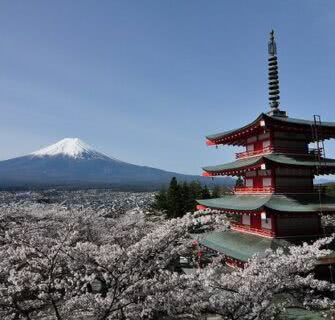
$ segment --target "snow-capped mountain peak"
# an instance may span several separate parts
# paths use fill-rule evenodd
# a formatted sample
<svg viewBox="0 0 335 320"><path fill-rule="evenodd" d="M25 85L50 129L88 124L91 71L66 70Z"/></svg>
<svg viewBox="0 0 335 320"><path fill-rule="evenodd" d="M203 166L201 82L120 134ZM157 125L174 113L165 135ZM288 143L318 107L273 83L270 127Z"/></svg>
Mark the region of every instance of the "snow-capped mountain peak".
<svg viewBox="0 0 335 320"><path fill-rule="evenodd" d="M103 154L96 151L90 146L78 138L65 138L56 143L41 149L30 154L33 156L38 157L50 156L48 157L59 156L64 156L77 159L89 158L94 159L104 159L109 158Z"/></svg>
<svg viewBox="0 0 335 320"><path fill-rule="evenodd" d="M85 187L111 187L121 190L134 189L139 190L148 189L155 190L161 188L162 185L168 184L172 177L176 177L179 181L192 181L196 180L201 181L207 184L211 182L209 177L189 176L145 166L141 166L118 160L107 156L102 153L96 151L78 138L66 138L54 144L29 154L11 159L0 161L0 187L42 187L59 186L63 187L68 186L75 186L79 188ZM223 178L230 186L236 182L230 178Z"/></svg>

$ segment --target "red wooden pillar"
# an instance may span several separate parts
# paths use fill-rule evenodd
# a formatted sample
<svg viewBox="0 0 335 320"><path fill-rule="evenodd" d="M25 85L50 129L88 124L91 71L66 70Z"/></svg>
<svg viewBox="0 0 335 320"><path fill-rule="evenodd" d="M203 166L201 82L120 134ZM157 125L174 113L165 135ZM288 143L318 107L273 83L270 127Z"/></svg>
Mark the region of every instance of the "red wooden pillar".
<svg viewBox="0 0 335 320"><path fill-rule="evenodd" d="M252 214L251 216L250 214L251 219L250 224L252 228L260 229L262 228L261 223L261 218L260 214L255 214L257 215Z"/></svg>

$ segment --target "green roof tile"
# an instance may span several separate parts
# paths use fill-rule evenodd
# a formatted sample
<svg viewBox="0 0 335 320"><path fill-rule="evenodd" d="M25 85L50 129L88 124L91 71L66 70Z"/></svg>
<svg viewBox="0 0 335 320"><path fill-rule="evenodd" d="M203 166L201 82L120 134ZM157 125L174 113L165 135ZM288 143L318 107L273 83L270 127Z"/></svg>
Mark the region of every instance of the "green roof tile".
<svg viewBox="0 0 335 320"><path fill-rule="evenodd" d="M230 231L216 232L211 232L204 235L204 237L199 239L199 243L213 250L223 253L228 256L237 259L241 261L246 261L256 254L263 254L268 249L276 250L278 247L286 248L290 245L287 241L279 239L271 239L249 234L241 233L229 230Z"/></svg>
<svg viewBox="0 0 335 320"><path fill-rule="evenodd" d="M211 140L220 139L226 137L235 132L237 132L247 128L255 124L262 119L268 119L286 123L290 124L306 126L310 126L314 124L314 120L307 120L294 118L286 117L270 116L264 113L261 113L255 120L248 124L244 126L239 128L226 131L206 136L207 139ZM322 121L321 126L322 127L335 129L335 122L326 122Z"/></svg>
<svg viewBox="0 0 335 320"><path fill-rule="evenodd" d="M232 133L245 129L261 120L263 118L264 114L262 113L252 122L244 126L239 128L226 131L217 133L218 134L214 134L206 136L206 138L210 140L214 140L220 138L222 138L231 134Z"/></svg>
<svg viewBox="0 0 335 320"><path fill-rule="evenodd" d="M275 121L279 121L293 124L309 126L314 125L314 121L312 120L299 119L295 118L286 117L266 116L268 117L277 120ZM332 122L322 121L321 124L322 128L323 127L335 128L335 122Z"/></svg>
<svg viewBox="0 0 335 320"><path fill-rule="evenodd" d="M278 318L278 319L283 320L324 320L325 318L322 311L317 311L307 310L302 308L292 307L288 307ZM324 311L324 313L328 313L326 312Z"/></svg>
<svg viewBox="0 0 335 320"><path fill-rule="evenodd" d="M289 165L307 166L312 167L318 165L319 163L315 158L314 156L309 156L311 155L305 156L286 155L282 154L273 153L271 154L266 155L263 157L275 163ZM326 158L322 160L322 164L326 166L333 167L335 167L335 159L332 159Z"/></svg>
<svg viewBox="0 0 335 320"><path fill-rule="evenodd" d="M224 164L213 166L211 166L203 167L203 170L213 172L217 171L230 170L237 169L245 167L253 166L253 165L257 164L257 162L261 161L263 157L261 156L257 156L255 157L254 157L246 159L238 160Z"/></svg>
<svg viewBox="0 0 335 320"><path fill-rule="evenodd" d="M262 162L262 160L266 162L271 162L279 164L308 167L313 167L319 164L319 162L315 160L314 156L309 155L303 156L291 155L275 153L267 154L267 155L251 157L251 158L237 160L229 163L213 166L209 166L203 167L203 170L210 172L218 172L228 170L240 169L256 165ZM321 163L329 168L335 168L335 159L326 158Z"/></svg>
<svg viewBox="0 0 335 320"><path fill-rule="evenodd" d="M261 208L271 199L271 195L225 195L220 198L211 199L205 200L197 200L198 203L210 208L217 209L222 209L241 210L252 211L257 210Z"/></svg>
<svg viewBox="0 0 335 320"><path fill-rule="evenodd" d="M260 210L266 208L287 213L292 212L316 212L320 211L320 206L319 199L317 194L313 195L310 194L293 196L271 194L273 195L248 195L235 194L231 195L225 195L220 198L204 200L197 200L198 203L212 209L220 209L250 211ZM335 211L335 197L323 196L321 206L323 211Z"/></svg>

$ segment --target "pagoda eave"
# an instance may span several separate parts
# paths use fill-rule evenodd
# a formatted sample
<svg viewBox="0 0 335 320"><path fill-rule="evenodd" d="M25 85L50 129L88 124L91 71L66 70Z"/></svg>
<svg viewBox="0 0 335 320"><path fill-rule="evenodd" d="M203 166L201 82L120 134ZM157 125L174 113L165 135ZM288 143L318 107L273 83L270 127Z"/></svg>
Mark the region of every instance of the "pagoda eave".
<svg viewBox="0 0 335 320"><path fill-rule="evenodd" d="M249 234L238 232L234 230L227 230L229 231L217 232L211 232L207 234L199 241L200 245L201 245L215 251L220 252L224 254L229 257L245 263L250 259L256 254L264 254L269 248L274 250L280 247L285 248L289 247L289 242L282 240L274 239L270 237L258 237L257 235Z"/></svg>
<svg viewBox="0 0 335 320"><path fill-rule="evenodd" d="M213 171L208 171L204 170L204 171L202 174L202 176L206 177L225 176L238 176L246 172L256 170L261 167L260 165L258 166L249 167L245 168L241 168L240 170L231 170Z"/></svg>
<svg viewBox="0 0 335 320"><path fill-rule="evenodd" d="M221 165L203 167L204 172L202 176L220 176L224 175L229 176L234 176L259 169L268 169L281 167L302 168L310 168L313 175L318 175L331 174L335 173L335 159L330 159L322 158L318 161L314 156L308 155L296 155L273 153L269 154L258 155L244 159L239 159L235 161Z"/></svg>
<svg viewBox="0 0 335 320"><path fill-rule="evenodd" d="M199 204L196 206L197 210L203 211L210 210L214 210L218 211L222 213L228 214L245 215L256 215L261 213L265 211L260 209L258 210L236 210L224 208L212 208L212 207Z"/></svg>
<svg viewBox="0 0 335 320"><path fill-rule="evenodd" d="M262 112L254 121L243 127L228 131L212 135L207 136L206 144L210 146L222 144L231 145L238 145L242 146L246 145L246 140L251 134L255 134L266 129L274 129L281 131L299 133L303 133L308 141L309 143L314 141L312 129L314 124L313 121L285 117L271 116ZM318 129L322 140L335 138L335 122L325 122Z"/></svg>
<svg viewBox="0 0 335 320"><path fill-rule="evenodd" d="M258 214L265 211L270 212L270 211L276 214L305 214L321 212L332 214L335 213L335 198L330 196L322 195L320 205L320 199L317 193L313 194L308 194L290 195L280 194L249 195L235 194L225 195L220 198L204 200L197 200L198 204L202 205L203 207L228 213L247 214Z"/></svg>

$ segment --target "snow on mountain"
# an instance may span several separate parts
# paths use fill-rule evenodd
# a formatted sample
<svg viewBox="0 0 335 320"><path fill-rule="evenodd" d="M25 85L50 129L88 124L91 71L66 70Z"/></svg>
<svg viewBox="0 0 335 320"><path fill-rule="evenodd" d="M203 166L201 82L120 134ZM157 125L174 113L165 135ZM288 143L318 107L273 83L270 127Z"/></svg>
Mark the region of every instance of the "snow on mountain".
<svg viewBox="0 0 335 320"><path fill-rule="evenodd" d="M47 156L51 157L56 156L63 156L72 158L77 159L107 159L108 157L101 153L96 151L90 146L78 138L65 138L56 143L29 154L36 157L43 157Z"/></svg>

